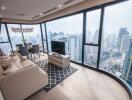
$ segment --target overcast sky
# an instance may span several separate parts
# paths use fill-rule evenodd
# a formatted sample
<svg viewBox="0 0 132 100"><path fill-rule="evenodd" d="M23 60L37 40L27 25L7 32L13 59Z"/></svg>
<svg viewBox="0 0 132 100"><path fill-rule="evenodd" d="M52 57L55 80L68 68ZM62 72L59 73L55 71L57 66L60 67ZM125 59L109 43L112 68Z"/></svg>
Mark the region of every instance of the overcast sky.
<svg viewBox="0 0 132 100"><path fill-rule="evenodd" d="M118 4L112 6L106 7L105 12L104 23L104 27L103 27L105 34L108 34L119 33L119 29L122 27L127 27L129 32L132 33L132 0L128 1ZM47 23L48 33L50 29L53 32L64 32L70 34L74 33L72 34L82 33L82 16L84 15L81 14L77 15L76 15L60 19L53 21ZM100 15L100 11L99 10L94 12L92 10L90 15L90 11L88 14L90 16L86 17L90 20L87 20L87 24L90 24L87 26L87 32L88 30L93 32L93 31L97 29L99 22L98 18L99 19L98 15ZM89 26L91 27L88 28L88 26Z"/></svg>
<svg viewBox="0 0 132 100"><path fill-rule="evenodd" d="M64 18L49 22L45 25L47 25L47 30L49 33L49 30L53 32L64 32L66 34L81 34L82 32L82 26L83 22L82 24L83 21L82 16L83 18L83 14L79 14L77 15L76 15Z"/></svg>

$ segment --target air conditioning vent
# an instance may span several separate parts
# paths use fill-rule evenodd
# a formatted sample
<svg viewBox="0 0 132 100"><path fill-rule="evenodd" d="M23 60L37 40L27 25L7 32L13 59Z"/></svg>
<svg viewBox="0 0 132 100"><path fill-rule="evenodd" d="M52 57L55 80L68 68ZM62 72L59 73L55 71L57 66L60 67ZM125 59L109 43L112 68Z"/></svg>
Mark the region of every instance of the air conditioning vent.
<svg viewBox="0 0 132 100"><path fill-rule="evenodd" d="M26 16L25 14L21 13L18 13L14 14L21 17Z"/></svg>
<svg viewBox="0 0 132 100"><path fill-rule="evenodd" d="M35 19L41 16L39 15L36 16L31 19Z"/></svg>
<svg viewBox="0 0 132 100"><path fill-rule="evenodd" d="M76 0L69 0L67 1L62 4L66 5Z"/></svg>
<svg viewBox="0 0 132 100"><path fill-rule="evenodd" d="M53 7L53 8L48 10L42 13L45 14L46 14L52 11L57 9L57 7ZM34 19L41 17L39 16L41 15L36 15L36 16L31 19Z"/></svg>
<svg viewBox="0 0 132 100"><path fill-rule="evenodd" d="M52 11L57 9L57 7L53 7L53 8L48 10L42 13L45 14L46 14Z"/></svg>

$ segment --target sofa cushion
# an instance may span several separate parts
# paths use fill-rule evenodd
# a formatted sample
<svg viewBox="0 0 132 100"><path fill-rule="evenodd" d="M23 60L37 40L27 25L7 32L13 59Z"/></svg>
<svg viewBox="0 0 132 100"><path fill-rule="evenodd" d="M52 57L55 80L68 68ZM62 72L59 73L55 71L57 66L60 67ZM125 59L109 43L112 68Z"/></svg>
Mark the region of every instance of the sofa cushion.
<svg viewBox="0 0 132 100"><path fill-rule="evenodd" d="M31 62L33 61L27 60L25 60L21 62L21 64L24 68L26 67L33 66L31 65L36 66L35 63Z"/></svg>
<svg viewBox="0 0 132 100"><path fill-rule="evenodd" d="M24 67L21 65L21 61L18 55L13 55L15 56L11 56L12 61L13 65L14 63L15 65L18 69L22 69Z"/></svg>
<svg viewBox="0 0 132 100"><path fill-rule="evenodd" d="M4 75L11 74L19 70L20 69L16 67L15 64L10 64L10 65L3 73Z"/></svg>
<svg viewBox="0 0 132 100"><path fill-rule="evenodd" d="M15 65L18 69L22 69L23 67L19 61L18 60L14 61L15 60L11 61L14 63L12 64L16 64Z"/></svg>
<svg viewBox="0 0 132 100"><path fill-rule="evenodd" d="M7 55L5 56L0 56L0 63L1 67L5 69L9 67L9 66L12 62L11 57Z"/></svg>
<svg viewBox="0 0 132 100"><path fill-rule="evenodd" d="M21 60L22 61L27 60L27 57L26 56L22 56L19 52L18 55Z"/></svg>
<svg viewBox="0 0 132 100"><path fill-rule="evenodd" d="M21 60L22 61L27 59L27 58L23 56L19 53L15 53L9 56L13 57L11 56L16 56L16 54L18 58L19 56L19 60Z"/></svg>
<svg viewBox="0 0 132 100"><path fill-rule="evenodd" d="M16 55L11 55L11 59L14 61L18 60L16 61L21 62L21 60L19 56L17 55L19 54L14 54Z"/></svg>

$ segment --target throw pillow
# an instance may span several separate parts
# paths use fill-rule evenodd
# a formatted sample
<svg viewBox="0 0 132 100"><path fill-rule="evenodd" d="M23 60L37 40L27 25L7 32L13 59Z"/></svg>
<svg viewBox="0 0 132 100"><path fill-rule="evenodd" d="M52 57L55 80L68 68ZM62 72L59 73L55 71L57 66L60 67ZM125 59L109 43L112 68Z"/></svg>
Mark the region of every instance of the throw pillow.
<svg viewBox="0 0 132 100"><path fill-rule="evenodd" d="M6 55L7 56L0 56L0 63L1 67L5 69L9 67L10 64L12 64L12 60L11 60L10 56Z"/></svg>
<svg viewBox="0 0 132 100"><path fill-rule="evenodd" d="M22 56L19 52L18 55L21 60L22 61L27 60L26 56Z"/></svg>
<svg viewBox="0 0 132 100"><path fill-rule="evenodd" d="M0 49L0 56L4 56L5 54L1 48Z"/></svg>
<svg viewBox="0 0 132 100"><path fill-rule="evenodd" d="M11 56L12 61L13 65L14 63L15 65L18 69L22 69L23 67L20 62L21 62L18 55L14 55L16 56Z"/></svg>
<svg viewBox="0 0 132 100"><path fill-rule="evenodd" d="M22 69L23 67L19 61L17 60L15 61L11 61L14 63L12 64L16 64L15 65L18 69Z"/></svg>
<svg viewBox="0 0 132 100"><path fill-rule="evenodd" d="M15 65L16 64L11 64L3 73L4 75L11 74L19 70Z"/></svg>
<svg viewBox="0 0 132 100"><path fill-rule="evenodd" d="M12 60L16 61L17 60L19 62L21 62L21 60L19 56L17 55L19 54L13 54L15 55L10 55Z"/></svg>

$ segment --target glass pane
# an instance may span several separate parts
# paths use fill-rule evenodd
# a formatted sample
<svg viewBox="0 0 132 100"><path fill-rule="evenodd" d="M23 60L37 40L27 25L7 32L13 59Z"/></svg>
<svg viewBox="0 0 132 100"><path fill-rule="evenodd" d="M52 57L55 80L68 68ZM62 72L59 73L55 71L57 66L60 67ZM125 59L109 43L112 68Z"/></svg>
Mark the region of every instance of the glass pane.
<svg viewBox="0 0 132 100"><path fill-rule="evenodd" d="M98 66L97 65L98 49L98 47L96 46L91 46L85 45L85 47L84 51L85 49L84 54L84 64L94 67Z"/></svg>
<svg viewBox="0 0 132 100"><path fill-rule="evenodd" d="M0 43L0 47L4 53L9 55L10 53L11 55L11 48L10 43Z"/></svg>
<svg viewBox="0 0 132 100"><path fill-rule="evenodd" d="M23 28L24 33L23 31L24 38L24 40L25 38L27 43L32 43L33 45L38 44L42 44L41 34L40 25L38 24L36 25L22 25L22 30ZM30 30L28 31L24 31L25 30Z"/></svg>
<svg viewBox="0 0 132 100"><path fill-rule="evenodd" d="M43 51L43 46L41 42L39 45L40 52L41 51Z"/></svg>
<svg viewBox="0 0 132 100"><path fill-rule="evenodd" d="M40 25L42 26L43 38L43 40L46 40L45 28L45 25L44 24Z"/></svg>
<svg viewBox="0 0 132 100"><path fill-rule="evenodd" d="M69 48L71 49L69 49L71 60L80 61L81 61L81 57L82 47L81 49L82 43L81 45L82 41L79 36L77 36L71 37L73 36L69 37Z"/></svg>
<svg viewBox="0 0 132 100"><path fill-rule="evenodd" d="M101 10L100 9L98 10L87 12L87 15L86 20L87 18L86 25L86 39L85 37L86 41L85 42L87 43L98 44L99 29L100 23L100 18Z"/></svg>
<svg viewBox="0 0 132 100"><path fill-rule="evenodd" d="M132 34L132 22L131 24L132 16L131 10L132 8L132 0L128 1L118 4L112 6L106 7L105 11L104 22L103 30L102 41L100 65L100 69L102 69L111 73L123 79L129 83L132 86L132 49L132 42L131 38Z"/></svg>
<svg viewBox="0 0 132 100"><path fill-rule="evenodd" d="M9 41L8 38L6 30L5 24L1 24L1 29L0 38L0 42L8 42Z"/></svg>
<svg viewBox="0 0 132 100"><path fill-rule="evenodd" d="M19 24L8 24L7 27L8 25L8 29L11 41L13 48L14 49L16 49L16 44L22 44L23 43L22 40L22 35L20 31L17 31L21 29Z"/></svg>
<svg viewBox="0 0 132 100"><path fill-rule="evenodd" d="M82 58L81 59L82 55L82 35L83 19L83 14L81 13L82 14L78 14L73 16L67 17L52 21L46 23L47 28L48 42L49 50L51 53L51 41L64 41L66 46L65 49L66 52L64 53L70 55L71 59L78 62L81 62Z"/></svg>
<svg viewBox="0 0 132 100"><path fill-rule="evenodd" d="M44 52L47 52L47 46L46 41L42 41L44 42Z"/></svg>

